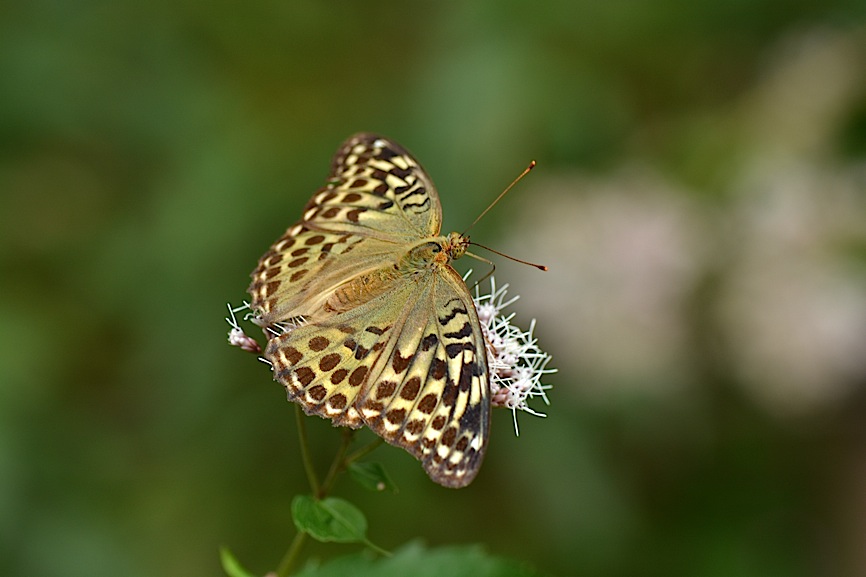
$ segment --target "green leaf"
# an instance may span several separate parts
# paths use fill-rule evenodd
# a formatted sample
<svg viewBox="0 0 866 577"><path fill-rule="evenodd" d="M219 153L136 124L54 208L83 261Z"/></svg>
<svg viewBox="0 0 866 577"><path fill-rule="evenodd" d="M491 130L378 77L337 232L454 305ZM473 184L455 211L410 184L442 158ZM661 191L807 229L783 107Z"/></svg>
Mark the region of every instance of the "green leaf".
<svg viewBox="0 0 866 577"><path fill-rule="evenodd" d="M347 501L333 497L319 500L307 495L297 495L292 502L292 516L298 530L308 534L317 540L324 542L361 543L383 555L390 556L389 552L378 547L366 538L367 521L363 513L356 507Z"/></svg>
<svg viewBox="0 0 866 577"><path fill-rule="evenodd" d="M373 558L368 554L359 554L337 558L316 566L307 566L296 577L341 577L347 575L354 577L403 577L410 575L417 577L543 577L544 574L520 562L491 555L480 546L449 546L429 549L416 541L403 546L389 558Z"/></svg>
<svg viewBox="0 0 866 577"><path fill-rule="evenodd" d="M388 490L396 494L397 490L396 485L388 475L385 470L379 463L369 462L354 462L349 464L349 472L352 478L360 485L366 489L373 491L381 491Z"/></svg>
<svg viewBox="0 0 866 577"><path fill-rule="evenodd" d="M254 575L241 566L237 560L227 548L224 547L220 549L220 556L222 568L229 577L255 577Z"/></svg>
<svg viewBox="0 0 866 577"><path fill-rule="evenodd" d="M333 497L319 500L307 495L297 495L292 502L292 514L296 527L316 539L325 542L331 541L347 543L354 542L366 542L367 521L363 513L356 507L347 501Z"/></svg>

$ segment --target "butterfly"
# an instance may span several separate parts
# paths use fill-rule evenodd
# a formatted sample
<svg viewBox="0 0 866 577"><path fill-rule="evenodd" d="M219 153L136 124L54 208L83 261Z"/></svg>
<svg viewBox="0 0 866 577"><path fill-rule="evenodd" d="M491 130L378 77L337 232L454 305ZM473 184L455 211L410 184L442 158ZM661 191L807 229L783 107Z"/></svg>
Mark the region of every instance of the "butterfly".
<svg viewBox="0 0 866 577"><path fill-rule="evenodd" d="M479 471L487 446L491 408L486 344L473 300L461 276L451 267L451 261L464 255L470 239L458 232L440 236L442 213L439 197L428 174L405 148L381 136L362 132L347 139L336 153L327 182L304 207L301 219L287 230L260 259L248 290L257 323L266 328L269 340L263 354L272 367L274 379L284 385L289 399L300 404L306 413L331 419L335 426L368 427L390 444L401 447L420 460L430 479L443 486L456 488L468 485Z"/></svg>

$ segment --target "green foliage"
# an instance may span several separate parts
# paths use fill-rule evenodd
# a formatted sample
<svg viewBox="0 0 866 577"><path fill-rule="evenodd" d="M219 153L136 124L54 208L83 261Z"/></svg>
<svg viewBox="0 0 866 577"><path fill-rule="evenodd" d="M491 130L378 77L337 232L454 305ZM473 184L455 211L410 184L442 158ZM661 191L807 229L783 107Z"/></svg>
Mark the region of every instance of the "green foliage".
<svg viewBox="0 0 866 577"><path fill-rule="evenodd" d="M348 470L352 478L361 486L371 491L388 491L396 493L398 490L396 485L384 469L379 463L371 462L353 462L349 464Z"/></svg>
<svg viewBox="0 0 866 577"><path fill-rule="evenodd" d="M366 542L367 521L363 513L356 507L347 501L339 498L331 497L320 500L308 495L297 495L292 502L292 517L298 530L307 533L316 539L323 542L362 543Z"/></svg>
<svg viewBox="0 0 866 577"><path fill-rule="evenodd" d="M390 558L374 558L366 554L361 554L334 559L319 565L307 567L296 576L301 577L343 577L349 575L355 577L542 577L542 573L536 571L526 566L510 560L490 555L481 546L454 546L434 548L427 548L416 542L412 542L399 549Z"/></svg>
<svg viewBox="0 0 866 577"><path fill-rule="evenodd" d="M754 400L741 375L761 379L761 366L743 372L714 325L726 314L715 295L738 282L730 274L749 248L763 250L775 269L784 260L758 237L740 234L752 214L725 212L731 196L747 200L762 185L781 193L766 209L796 249L794 259L829 251L809 229L788 228L786 193L815 185L818 201L799 201L817 220L859 223L856 210L836 215L823 191L844 182L848 165L862 167L866 146L863 73L864 9L863 0L694 2L492 1L445 2L254 0L245 3L34 1L3 3L0 23L0 340L0 575L86 577L213 576L220 571L217 547L227 542L249 567L270 569L291 540L290 498L309 491L297 453L292 409L264 366L225 345L225 301L242 299L257 258L296 218L313 191L322 186L335 145L356 130L375 130L401 141L421 158L441 193L447 229L463 229L531 157L540 168L472 231L474 239L502 250L512 236L526 233L511 254L560 265L531 283L504 276L527 301L545 302L557 289L579 299L583 285L638 266L572 257L579 248L570 235L540 256L533 237L552 223L515 224L521 195L535 187L563 198L562 221L579 221L566 202L588 195L581 174L615 198L622 171L633 175L635 188L650 195L658 180L640 180L645 169L680 185L672 201L692 203L703 216L692 225L703 250L708 274L684 300L665 288L663 304L688 324L667 317L661 327L681 334L684 365L619 388L617 374L580 366L560 373L548 420L521 420L520 439L513 439L510 414L495 413L485 468L472 486L455 494L426 481L418 463L394 449L377 454L400 485L398 497L340 486L365 511L375 540L391 546L421 534L432 542L482 543L495 554L509 552L559 575L803 576L862 566L861 512L863 415L862 377L852 385L829 382L819 411L800 415L766 410ZM854 99L776 137L782 143L823 130L823 139L800 146L811 157L780 163L788 180L755 171L779 162L779 150L760 147L776 133L766 123L785 114L802 119L821 107L824 71L846 75L829 88ZM570 361L582 351L567 338L570 327L617 311L606 299L576 320L554 307L561 328L539 322L538 335L558 360ZM581 237L591 251L640 243L629 227L607 228L590 213L605 234ZM843 58L794 74L783 62L820 53L840 38L852 65ZM808 352L849 315L832 307L824 325L792 327ZM310 424L312 460L325 471L335 443L325 422ZM584 342L620 367L625 346L599 330ZM866 253L858 237L833 237L860 264ZM351 546L311 543L303 558ZM686 263L675 253L662 252L678 276ZM777 293L782 302L801 287L793 281ZM625 331L645 325L646 316L623 320ZM389 565L360 555L358 568ZM633 284L638 302L653 284ZM817 283L851 289L827 276ZM653 343L628 341L640 353ZM755 396L779 390L766 382ZM864 197L861 179L849 195ZM796 324L808 307L789 315Z"/></svg>
<svg viewBox="0 0 866 577"><path fill-rule="evenodd" d="M229 549L223 547L220 551L220 559L222 567L228 577L255 577L254 575L244 568L234 556Z"/></svg>

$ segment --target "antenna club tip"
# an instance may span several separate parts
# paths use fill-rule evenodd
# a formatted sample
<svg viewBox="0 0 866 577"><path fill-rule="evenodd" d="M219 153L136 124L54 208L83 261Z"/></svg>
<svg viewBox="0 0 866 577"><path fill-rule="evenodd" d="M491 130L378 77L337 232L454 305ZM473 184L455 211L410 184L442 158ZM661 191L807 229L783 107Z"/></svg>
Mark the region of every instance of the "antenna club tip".
<svg viewBox="0 0 866 577"><path fill-rule="evenodd" d="M535 160L532 160L529 165L528 168L529 170L533 169L536 165L537 164Z"/></svg>
<svg viewBox="0 0 866 577"><path fill-rule="evenodd" d="M542 271L549 271L549 267L548 267L544 265L538 265L537 268Z"/></svg>

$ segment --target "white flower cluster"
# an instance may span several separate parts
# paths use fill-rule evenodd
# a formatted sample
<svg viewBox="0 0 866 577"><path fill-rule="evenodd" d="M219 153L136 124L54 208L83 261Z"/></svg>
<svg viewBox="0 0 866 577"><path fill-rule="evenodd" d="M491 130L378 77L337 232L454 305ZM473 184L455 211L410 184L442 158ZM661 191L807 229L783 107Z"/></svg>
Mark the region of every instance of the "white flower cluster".
<svg viewBox="0 0 866 577"><path fill-rule="evenodd" d="M233 309L229 303L228 308L230 316L225 318L226 322L230 325L231 329L228 334L228 341L230 345L239 347L243 350L257 354L261 353L261 348L257 341L251 337L247 335L239 325L236 320L235 313L250 309L249 304L245 302L240 306ZM246 315L243 320L247 320Z"/></svg>
<svg viewBox="0 0 866 577"><path fill-rule="evenodd" d="M529 407L527 400L538 397L549 405L546 392L551 386L540 383L543 375L555 373L556 369L546 368L551 356L540 349L533 334L535 323L533 319L528 330L524 331L510 323L516 313L504 314L504 310L516 301L519 296L507 299L508 284L496 287L495 278L490 276L490 294L481 295L477 286L474 300L487 345L488 360L490 375L491 398L493 406L510 408L514 416L515 433L519 434L516 415L518 410L542 417L546 415Z"/></svg>

